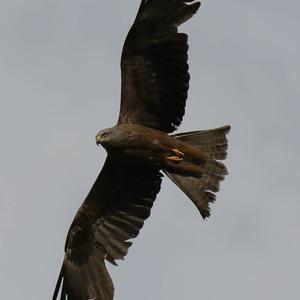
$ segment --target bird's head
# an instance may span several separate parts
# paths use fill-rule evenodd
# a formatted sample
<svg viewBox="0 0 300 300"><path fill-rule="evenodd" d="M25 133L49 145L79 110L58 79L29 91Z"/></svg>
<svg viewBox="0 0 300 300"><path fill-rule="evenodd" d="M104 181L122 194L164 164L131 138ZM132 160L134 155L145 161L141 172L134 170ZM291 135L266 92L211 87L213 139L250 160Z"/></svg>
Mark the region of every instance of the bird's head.
<svg viewBox="0 0 300 300"><path fill-rule="evenodd" d="M120 125L116 125L116 126L109 128L104 129L99 132L96 136L96 141L97 145L101 144L106 150L111 151L123 151L127 144L128 134L128 130L124 130L124 126Z"/></svg>
<svg viewBox="0 0 300 300"><path fill-rule="evenodd" d="M104 147L110 143L113 138L113 132L112 128L107 128L98 132L96 136L96 143L97 145L101 144Z"/></svg>

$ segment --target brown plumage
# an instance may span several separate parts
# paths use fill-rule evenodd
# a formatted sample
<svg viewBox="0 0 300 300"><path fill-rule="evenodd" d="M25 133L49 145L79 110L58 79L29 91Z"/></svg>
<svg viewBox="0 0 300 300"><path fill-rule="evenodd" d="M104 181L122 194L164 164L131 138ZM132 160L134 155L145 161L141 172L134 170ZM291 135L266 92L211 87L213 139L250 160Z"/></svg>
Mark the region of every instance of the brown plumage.
<svg viewBox="0 0 300 300"><path fill-rule="evenodd" d="M122 78L121 101L121 107L119 119L119 123L135 123L158 129L167 132L173 132L181 122L184 115L190 77L188 71L187 54L188 46L187 42L188 36L183 33L178 33L177 27L190 18L195 14L201 3L192 1L164 0L151 0L149 1L142 1L136 18L127 36L123 49L121 61ZM188 2L194 2L189 5L185 4Z"/></svg>
<svg viewBox="0 0 300 300"><path fill-rule="evenodd" d="M178 26L192 17L198 10L200 3L192 0L142 0L137 16L129 32L124 45L121 62L122 80L121 105L118 123L115 127L102 130L96 135L96 142L107 150L108 156L98 178L77 213L67 235L64 260L52 300L57 299L60 290L60 299L77 300L95 299L100 300L112 300L114 291L113 284L105 265L105 259L114 265L118 259L124 259L131 244L130 240L137 236L145 221L149 217L152 206L161 185L162 171L169 176L186 195L193 201L204 219L210 215L209 203L215 201L215 194L219 189L219 184L227 173L226 167L218 160L226 159L227 147L226 134L231 130L229 126L209 130L170 135L181 123L185 110L189 81L187 58L187 34L177 32Z"/></svg>

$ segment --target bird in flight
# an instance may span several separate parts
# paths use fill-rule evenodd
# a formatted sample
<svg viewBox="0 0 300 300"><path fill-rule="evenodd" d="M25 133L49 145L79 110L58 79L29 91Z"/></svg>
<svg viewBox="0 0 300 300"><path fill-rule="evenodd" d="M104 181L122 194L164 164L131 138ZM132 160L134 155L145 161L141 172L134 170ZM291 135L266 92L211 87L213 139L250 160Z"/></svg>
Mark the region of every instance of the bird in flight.
<svg viewBox="0 0 300 300"><path fill-rule="evenodd" d="M121 105L117 126L102 130L96 136L96 143L102 145L107 150L107 158L99 175L72 222L66 239L64 259L52 300L58 299L60 292L60 299L77 300L113 300L114 289L112 281L105 265L105 260L115 265L117 260L124 259L131 244L130 240L136 237L149 215L160 188L163 172L185 193L198 209L203 218L207 218L210 214L209 204L215 201L215 194L219 189L219 184L227 173L226 167L219 161L226 158L227 150L227 141L226 136L231 126L224 126L216 129L196 131L178 134L171 134L181 123L184 114L189 84L187 34L178 32L178 26L191 18L200 7L200 3L193 0L142 0L135 20L125 40L121 60Z"/></svg>

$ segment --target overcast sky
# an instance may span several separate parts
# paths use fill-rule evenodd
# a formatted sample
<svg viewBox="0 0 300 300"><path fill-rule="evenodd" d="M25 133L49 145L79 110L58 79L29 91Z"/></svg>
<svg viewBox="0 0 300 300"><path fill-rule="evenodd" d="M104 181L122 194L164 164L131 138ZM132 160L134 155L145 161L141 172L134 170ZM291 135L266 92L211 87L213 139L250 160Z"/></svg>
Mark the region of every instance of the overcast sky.
<svg viewBox="0 0 300 300"><path fill-rule="evenodd" d="M227 163L230 174L222 185L209 220L204 223L194 206L180 190L166 178L151 215L129 252L126 260L117 267L109 267L116 289L115 300L163 300L202 299L209 300L298 299L300 295L299 284L300 272L299 195L300 143L299 139L300 115L300 38L300 2L292 0L214 1L204 1L198 14L180 29L189 33L191 84L186 115L180 131L212 128L231 123L229 156ZM77 209L87 193L101 168L106 155L103 149L96 147L94 137L99 129L114 125L119 109L120 87L119 59L123 41L137 11L139 0L26 0L2 0L0 7L0 139L0 299L50 300L63 257L63 247L67 231Z"/></svg>

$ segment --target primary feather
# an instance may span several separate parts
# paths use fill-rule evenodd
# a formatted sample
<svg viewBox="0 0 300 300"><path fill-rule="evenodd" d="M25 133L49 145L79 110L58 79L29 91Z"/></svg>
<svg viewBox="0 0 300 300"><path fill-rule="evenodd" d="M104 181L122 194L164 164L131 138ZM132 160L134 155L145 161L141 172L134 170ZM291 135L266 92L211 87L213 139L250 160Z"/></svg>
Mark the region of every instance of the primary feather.
<svg viewBox="0 0 300 300"><path fill-rule="evenodd" d="M188 46L187 42L188 38L185 33L178 33L177 27L192 17L198 10L200 3L192 1L164 0L153 0L151 1L142 1L138 14L127 36L123 49L121 62L122 78L121 104L119 120L119 123L133 123L147 126L167 132L173 132L180 124L184 114L189 85L190 76L188 72L189 67L187 62L188 58Z"/></svg>

